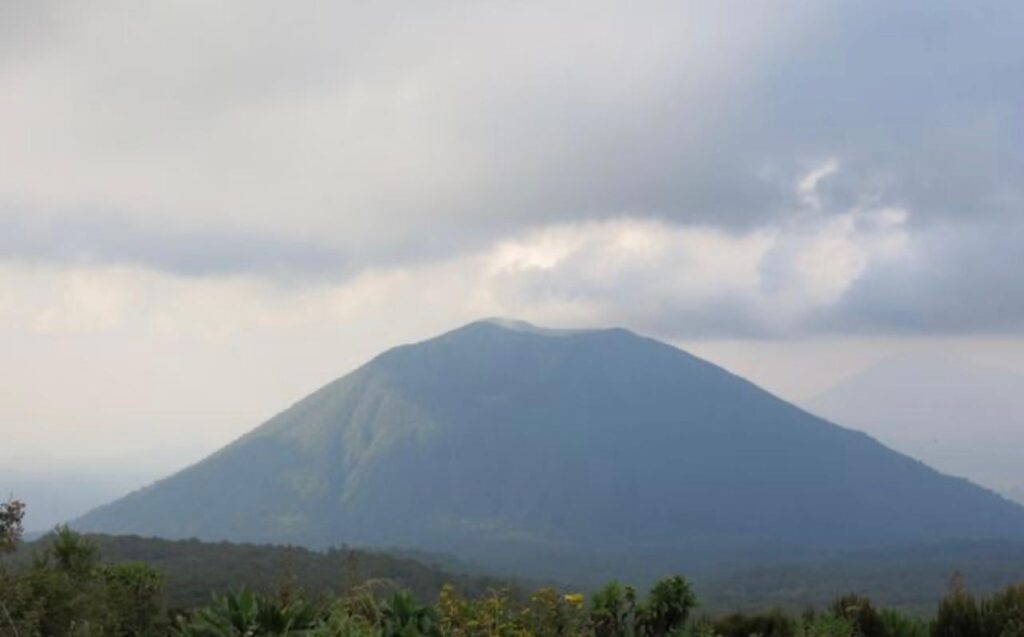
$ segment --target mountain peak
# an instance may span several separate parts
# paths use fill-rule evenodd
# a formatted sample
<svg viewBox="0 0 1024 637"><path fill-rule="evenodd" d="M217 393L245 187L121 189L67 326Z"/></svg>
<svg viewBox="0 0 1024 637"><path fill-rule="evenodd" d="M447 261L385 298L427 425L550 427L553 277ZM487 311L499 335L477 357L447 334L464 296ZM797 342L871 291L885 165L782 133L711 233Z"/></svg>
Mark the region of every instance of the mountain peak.
<svg viewBox="0 0 1024 637"><path fill-rule="evenodd" d="M550 328L536 325L522 320L505 317L489 317L470 323L467 327L475 325L487 325L497 327L509 331L550 337L569 336L578 334L605 331L604 329Z"/></svg>

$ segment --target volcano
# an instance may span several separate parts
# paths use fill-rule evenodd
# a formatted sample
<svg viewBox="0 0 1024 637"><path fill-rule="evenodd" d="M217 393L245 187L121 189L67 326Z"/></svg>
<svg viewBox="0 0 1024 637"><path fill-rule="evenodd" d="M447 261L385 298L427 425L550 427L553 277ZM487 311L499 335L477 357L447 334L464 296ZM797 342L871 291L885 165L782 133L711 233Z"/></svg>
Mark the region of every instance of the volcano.
<svg viewBox="0 0 1024 637"><path fill-rule="evenodd" d="M616 558L661 569L703 557L836 549L956 540L1024 539L1024 508L967 481L942 474L859 433L820 419L716 366L672 346L621 329L551 330L509 320L484 320L425 341L388 350L355 371L328 384L201 462L86 515L73 525L87 531L181 538L303 544L316 547L343 543L437 551L538 574L575 564L597 567Z"/></svg>

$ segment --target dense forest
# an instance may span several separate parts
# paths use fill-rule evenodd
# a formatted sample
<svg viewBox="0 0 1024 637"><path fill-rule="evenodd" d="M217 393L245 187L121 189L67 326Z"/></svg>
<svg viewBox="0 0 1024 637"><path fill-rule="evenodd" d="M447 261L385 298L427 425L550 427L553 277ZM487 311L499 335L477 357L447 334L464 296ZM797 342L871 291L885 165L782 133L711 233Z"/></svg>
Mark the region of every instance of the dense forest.
<svg viewBox="0 0 1024 637"><path fill-rule="evenodd" d="M133 536L84 535L84 539L96 546L105 562L143 562L163 575L165 595L168 605L173 608L191 607L209 601L211 592L222 593L243 587L260 592L271 592L284 587L293 587L321 597L344 595L369 581L406 591L421 601L434 600L445 585L473 597L498 588L518 589L497 578L465 575L422 560L396 556L390 553L342 547L314 552L303 547L202 542L191 540L174 541ZM55 538L52 534L21 550L20 562L27 563L32 552L46 551Z"/></svg>
<svg viewBox="0 0 1024 637"><path fill-rule="evenodd" d="M794 613L775 609L754 613L709 613L701 607L692 584L680 575L658 580L644 596L632 587L614 581L587 594L544 586L531 593L482 577L456 576L409 559L343 548L322 554L285 546L269 552L264 547L83 536L63 526L31 548L20 543L22 504L12 501L0 506L0 552L8 554L0 566L0 635L7 637L90 635L201 637L283 635L315 637L524 636L664 637L669 635L705 637L1024 637L1024 583L978 599L956 577L929 618L877 607L868 597L852 593L835 598L821 609ZM147 551L144 561L118 561L116 553ZM278 573L285 562L296 576L273 581L269 574ZM198 587L222 588L235 585L225 592L202 595Z"/></svg>

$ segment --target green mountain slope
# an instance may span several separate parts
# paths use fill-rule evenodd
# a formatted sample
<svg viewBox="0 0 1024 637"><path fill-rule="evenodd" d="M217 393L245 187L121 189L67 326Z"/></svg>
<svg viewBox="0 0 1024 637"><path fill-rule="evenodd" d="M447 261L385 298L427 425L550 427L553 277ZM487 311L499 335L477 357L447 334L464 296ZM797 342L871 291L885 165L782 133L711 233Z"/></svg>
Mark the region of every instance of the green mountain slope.
<svg viewBox="0 0 1024 637"><path fill-rule="evenodd" d="M319 546L341 543L440 550L537 575L605 577L607 564L631 563L651 571L744 555L960 539L1024 538L1024 508L960 479L945 476L858 433L825 422L706 362L670 346L620 330L555 332L502 321L481 321L419 344L395 348L321 389L197 465L84 516L76 526L91 531L209 539L288 542Z"/></svg>

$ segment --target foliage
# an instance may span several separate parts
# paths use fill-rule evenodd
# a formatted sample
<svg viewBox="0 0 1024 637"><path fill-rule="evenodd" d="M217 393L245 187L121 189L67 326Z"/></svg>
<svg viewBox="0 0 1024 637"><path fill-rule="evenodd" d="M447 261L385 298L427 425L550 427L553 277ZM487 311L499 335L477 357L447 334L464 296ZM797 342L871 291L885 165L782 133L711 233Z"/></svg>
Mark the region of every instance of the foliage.
<svg viewBox="0 0 1024 637"><path fill-rule="evenodd" d="M438 603L439 620L438 627L440 634L453 637L493 636L498 637L516 637L529 633L523 629L521 618L513 609L506 591L492 591L484 597L474 600L459 596L452 587L444 587L441 592Z"/></svg>
<svg viewBox="0 0 1024 637"><path fill-rule="evenodd" d="M883 609L879 612L886 637L928 637L930 634L928 623L920 618L910 617L891 609Z"/></svg>
<svg viewBox="0 0 1024 637"><path fill-rule="evenodd" d="M305 635L317 625L318 615L314 607L300 599L292 600L284 596L271 596L244 590L237 593L229 593L215 598L212 604L199 610L190 619L180 619L175 633L183 637L215 637L269 635L280 636Z"/></svg>
<svg viewBox="0 0 1024 637"><path fill-rule="evenodd" d="M993 594L1021 580L1024 575L1024 541L947 542L931 545L860 549L847 552L790 560L780 556L774 564L761 566L756 555L749 563L715 573L705 573L699 580L704 609L724 614L740 607L765 611L774 607L793 612L810 607L827 608L837 593L853 590L870 592L873 601L923 617L932 616L949 582L951 570L955 567L970 575L971 591L975 594Z"/></svg>
<svg viewBox="0 0 1024 637"><path fill-rule="evenodd" d="M310 633L316 637L380 637L381 633L380 629L363 616L353 614L345 604L339 604L329 613L326 619L322 620L315 630Z"/></svg>
<svg viewBox="0 0 1024 637"><path fill-rule="evenodd" d="M654 637L661 637L669 634L685 624L692 610L696 605L696 597L689 583L682 576L673 576L661 580L655 584L649 593L647 601L641 612L645 633Z"/></svg>
<svg viewBox="0 0 1024 637"><path fill-rule="evenodd" d="M637 633L638 621L635 590L629 586L624 586L614 580L592 594L590 605L590 620L596 637L618 637Z"/></svg>
<svg viewBox="0 0 1024 637"><path fill-rule="evenodd" d="M24 515L24 504L12 498L7 501L0 503L0 554L7 552L13 551L23 531L22 522Z"/></svg>
<svg viewBox="0 0 1024 637"><path fill-rule="evenodd" d="M981 616L976 599L967 591L960 576L954 576L950 586L949 593L941 600L932 628L932 637L967 637L981 634Z"/></svg>
<svg viewBox="0 0 1024 637"><path fill-rule="evenodd" d="M13 635L109 635L121 637L132 637L159 633L164 628L162 578L155 570L143 564L104 565L100 562L97 547L66 527L57 527L54 540L45 550L35 554L29 569L3 576L0 582L0 600L6 625L0 624Z"/></svg>
<svg viewBox="0 0 1024 637"><path fill-rule="evenodd" d="M873 605L869 598L851 592L834 600L829 609L833 616L847 620L853 627L857 635L864 637L886 637L885 627L878 611Z"/></svg>
<svg viewBox="0 0 1024 637"><path fill-rule="evenodd" d="M857 637L858 633L855 626L849 619L831 614L821 614L805 617L798 625L793 637Z"/></svg>
<svg viewBox="0 0 1024 637"><path fill-rule="evenodd" d="M384 637L412 637L418 635L435 635L439 634L437 627L437 614L433 608L419 604L409 593L403 591L395 593L381 604L380 625Z"/></svg>
<svg viewBox="0 0 1024 637"><path fill-rule="evenodd" d="M983 634L987 636L998 637L1019 637L1024 636L1024 584L1009 587L1003 591L987 599L982 600L979 606L980 621Z"/></svg>
<svg viewBox="0 0 1024 637"><path fill-rule="evenodd" d="M491 577L458 574L434 564L441 557L425 556L415 559L377 551L342 546L317 552L303 547L208 542L89 534L85 536L101 551L104 560L112 562L144 562L163 573L168 606L172 609L188 609L208 603L212 592L221 595L247 588L270 595L286 585L317 595L336 597L354 594L368 581L388 582L392 589L408 590L420 602L435 601L443 585L450 584L461 593L476 597L495 589L506 588L513 599L525 602L526 594L502 580ZM55 540L51 535L27 546L43 550Z"/></svg>
<svg viewBox="0 0 1024 637"><path fill-rule="evenodd" d="M722 637L748 637L753 634L762 637L790 637L796 632L796 620L778 610L773 610L767 613L746 615L741 613L733 613L723 617L713 623L714 633Z"/></svg>
<svg viewBox="0 0 1024 637"><path fill-rule="evenodd" d="M108 606L116 618L121 632L126 635L141 636L153 634L163 623L163 576L147 565L139 562L127 562L103 566L101 572Z"/></svg>
<svg viewBox="0 0 1024 637"><path fill-rule="evenodd" d="M682 630L676 630L672 632L673 637L723 637L717 631L714 621L708 617L704 617L697 620ZM744 634L743 637L748 637L756 633Z"/></svg>
<svg viewBox="0 0 1024 637"><path fill-rule="evenodd" d="M545 587L536 591L530 598L529 604L523 614L523 626L527 633L539 637L559 637L584 634L588 619L584 604L584 596L578 593L562 593L552 587Z"/></svg>
<svg viewBox="0 0 1024 637"><path fill-rule="evenodd" d="M441 587L432 604L380 578L356 583L350 571L339 571L344 594L309 596L300 589L285 585L272 593L244 587L214 595L212 600L185 610L166 610L164 577L150 565L138 561L102 562L99 547L91 539L60 526L49 541L37 545L30 561L0 573L0 637L143 637L761 637L1024 637L1024 583L978 599L956 578L930 624L887 608L876 608L868 597L851 593L837 598L821 613L810 611L798 617L777 610L756 614L692 617L698 601L689 581L679 575L659 580L642 599L633 587L613 581L587 596L546 587L523 599L510 588L498 587L468 595L452 584Z"/></svg>

